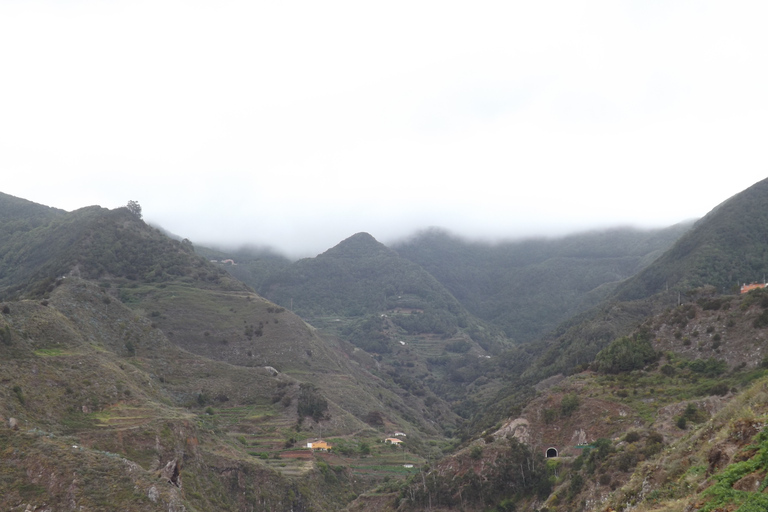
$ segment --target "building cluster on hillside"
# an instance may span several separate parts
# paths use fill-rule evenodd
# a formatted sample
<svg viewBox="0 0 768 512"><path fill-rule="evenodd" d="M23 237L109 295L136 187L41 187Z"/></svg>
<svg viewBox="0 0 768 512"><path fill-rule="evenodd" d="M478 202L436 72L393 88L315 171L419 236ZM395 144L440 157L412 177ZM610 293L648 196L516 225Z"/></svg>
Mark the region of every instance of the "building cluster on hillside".
<svg viewBox="0 0 768 512"><path fill-rule="evenodd" d="M746 284L746 283L741 286L740 291L741 294L747 293L752 290L757 289L766 288L767 284L767 283L763 282L765 283L756 283Z"/></svg>

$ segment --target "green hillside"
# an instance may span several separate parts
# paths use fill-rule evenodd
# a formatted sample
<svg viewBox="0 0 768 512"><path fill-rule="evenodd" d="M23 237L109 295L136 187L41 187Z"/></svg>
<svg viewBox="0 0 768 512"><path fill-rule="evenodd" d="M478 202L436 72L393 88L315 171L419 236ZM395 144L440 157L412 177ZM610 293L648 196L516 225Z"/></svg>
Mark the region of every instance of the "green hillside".
<svg viewBox="0 0 768 512"><path fill-rule="evenodd" d="M141 219L124 208L109 210L96 206L88 207L69 213L58 212L38 215L27 221L27 214L34 206L10 196L0 196L0 211L5 215L0 226L9 236L3 236L0 241L0 298L26 294L41 295L60 277L69 274L89 279L123 278L129 281L162 283L177 279L202 285L246 289L242 284L230 278L226 273L195 254L191 242L171 240L157 230L146 225Z"/></svg>
<svg viewBox="0 0 768 512"><path fill-rule="evenodd" d="M466 419L479 404L471 395L477 390L472 384L480 374L482 363L511 345L500 330L474 317L436 280L420 266L402 257L366 233L358 233L318 256L287 264L256 254L254 259L239 260L234 264L220 264L228 271L256 289L264 297L295 312L325 335L343 339L373 356L368 368L380 378L393 381L411 395L423 400L431 414L437 413L441 425L449 432L454 432L461 422L449 421L444 412L435 408L446 401L454 411ZM481 394L488 395L498 387L498 381L487 381Z"/></svg>
<svg viewBox="0 0 768 512"><path fill-rule="evenodd" d="M768 338L766 316L768 293L756 290L748 295L722 295L702 297L647 317L643 325L610 342L585 369L570 376L557 375L537 383L524 405L468 439L458 450L415 475L395 494L381 498L376 504L380 510L468 510L472 511L543 510L553 512L638 510L644 512L725 511L757 511L765 508L766 441L768 434L768 359L765 355ZM350 509L361 510L371 503L359 498ZM557 456L545 460L548 451Z"/></svg>
<svg viewBox="0 0 768 512"><path fill-rule="evenodd" d="M469 242L439 230L425 231L406 241L392 246L400 255L420 265L439 281L473 314L504 329L508 336L519 342L531 341L543 335L571 317L594 306L609 296L620 282L635 274L662 254L690 226L683 224L669 228L653 230L617 229L585 233L554 239L537 239L496 243Z"/></svg>
<svg viewBox="0 0 768 512"><path fill-rule="evenodd" d="M763 282L768 271L768 178L756 184L722 203L701 219L662 256L652 265L624 284L616 291L616 297L621 300L628 300L647 297L669 289L683 292L703 286L714 286L720 293L727 293L738 289L742 283Z"/></svg>
<svg viewBox="0 0 768 512"><path fill-rule="evenodd" d="M361 232L315 258L290 262L267 250L215 251L170 238L129 209L85 208L67 213L0 194L0 482L0 507L10 510L196 510L395 511L428 510L574 512L749 512L765 509L768 365L768 290L739 294L735 283L759 280L768 242L768 183L763 181L722 204L680 237L686 225L652 232L621 230L493 246L469 243L432 230L390 249ZM498 326L520 330L524 339L551 321L550 335L511 345ZM308 449L308 441L332 444L331 452Z"/></svg>
<svg viewBox="0 0 768 512"><path fill-rule="evenodd" d="M435 316L434 321L442 332L448 332L467 322L466 315L459 304L436 280L417 265L401 258L395 253L366 233L358 233L314 258L302 259L266 278L257 290L262 295L283 306L292 306L293 311L305 318L329 316L357 317L399 308L410 309L431 310Z"/></svg>
<svg viewBox="0 0 768 512"><path fill-rule="evenodd" d="M49 214L30 203L4 197L3 226L16 226L13 236L0 240L4 301L0 306L0 420L12 430L0 430L0 450L5 456L0 472L0 502L5 508L51 506L57 509L76 505L93 510L244 510L335 510L384 479L396 481L408 476L402 461L418 464L447 448L443 430L455 428L458 418L434 393L409 393L387 374L376 375L377 363L370 355L336 338L320 335L295 314L255 294L216 265L196 254L190 242L172 240L125 208L110 211L99 207ZM407 451L394 452L381 441L395 431L408 432ZM337 449L326 455L306 449L307 440L325 438ZM41 213L36 222L22 223L30 208Z"/></svg>

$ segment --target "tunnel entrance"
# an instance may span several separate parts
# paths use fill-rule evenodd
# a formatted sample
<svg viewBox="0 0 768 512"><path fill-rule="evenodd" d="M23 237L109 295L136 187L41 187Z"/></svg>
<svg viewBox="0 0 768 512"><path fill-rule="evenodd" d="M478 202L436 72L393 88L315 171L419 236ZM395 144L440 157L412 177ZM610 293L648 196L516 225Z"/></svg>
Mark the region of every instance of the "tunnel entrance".
<svg viewBox="0 0 768 512"><path fill-rule="evenodd" d="M546 452L546 458L549 458L558 457L558 452L556 448L548 448Z"/></svg>

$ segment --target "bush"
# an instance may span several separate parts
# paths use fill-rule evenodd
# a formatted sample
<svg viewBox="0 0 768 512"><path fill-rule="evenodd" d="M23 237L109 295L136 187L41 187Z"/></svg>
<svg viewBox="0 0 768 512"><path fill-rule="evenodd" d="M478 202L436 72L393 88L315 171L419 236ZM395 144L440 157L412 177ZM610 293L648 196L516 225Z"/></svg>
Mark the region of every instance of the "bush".
<svg viewBox="0 0 768 512"><path fill-rule="evenodd" d="M707 359L699 359L689 362L687 366L694 372L704 375L711 378L719 376L727 370L727 363L722 360L717 360L713 358Z"/></svg>
<svg viewBox="0 0 768 512"><path fill-rule="evenodd" d="M10 329L8 325L5 325L3 329L0 329L0 342L1 342L6 345L11 345L12 343L12 335Z"/></svg>
<svg viewBox="0 0 768 512"><path fill-rule="evenodd" d="M661 373L668 377L672 377L675 373L675 367L669 364L664 364L660 369Z"/></svg>
<svg viewBox="0 0 768 512"><path fill-rule="evenodd" d="M605 373L615 373L628 372L636 369L640 369L649 363L655 361L658 357L647 337L643 336L636 336L632 338L626 337L617 338L598 354L595 360L597 364L598 371Z"/></svg>
<svg viewBox="0 0 768 512"><path fill-rule="evenodd" d="M14 385L12 389L12 390L21 404L21 405L25 405L25 400L21 387L18 385Z"/></svg>
<svg viewBox="0 0 768 512"><path fill-rule="evenodd" d="M550 424L554 422L557 418L557 411L553 409L545 409L543 412L543 419L545 423L546 424Z"/></svg>
<svg viewBox="0 0 768 512"><path fill-rule="evenodd" d="M579 400L577 395L573 393L563 396L561 401L560 408L561 414L566 417L570 416L579 406Z"/></svg>
<svg viewBox="0 0 768 512"><path fill-rule="evenodd" d="M321 394L318 388L312 384L303 382L300 386L297 411L299 418L310 416L316 421L324 419L328 406L327 400Z"/></svg>
<svg viewBox="0 0 768 512"><path fill-rule="evenodd" d="M379 427L384 426L385 422L384 419L384 415L379 411L369 411L363 419L366 423L374 427Z"/></svg>
<svg viewBox="0 0 768 512"><path fill-rule="evenodd" d="M626 472L633 468L637 462L636 456L633 453L625 452L618 455L618 469L623 472Z"/></svg>

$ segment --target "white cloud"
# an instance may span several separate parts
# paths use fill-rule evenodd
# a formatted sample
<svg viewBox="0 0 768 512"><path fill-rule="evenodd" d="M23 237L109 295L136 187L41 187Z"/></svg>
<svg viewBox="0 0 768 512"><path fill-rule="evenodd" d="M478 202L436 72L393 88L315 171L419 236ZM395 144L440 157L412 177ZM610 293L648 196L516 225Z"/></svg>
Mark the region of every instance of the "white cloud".
<svg viewBox="0 0 768 512"><path fill-rule="evenodd" d="M395 2L373 6L358 2L70 2L0 2L0 115L0 167L4 170L2 191L68 210L95 203L114 208L134 198L143 204L145 216L194 241L272 243L292 252L317 253L361 229L383 239L430 225L493 237L616 224L664 225L701 215L723 200L764 177L768 71L764 65L768 36L760 25L768 9L762 2L481 2L477 3Z"/></svg>

